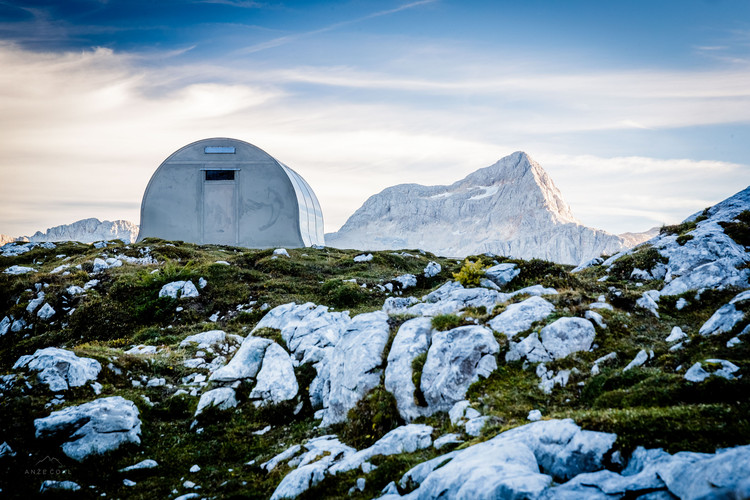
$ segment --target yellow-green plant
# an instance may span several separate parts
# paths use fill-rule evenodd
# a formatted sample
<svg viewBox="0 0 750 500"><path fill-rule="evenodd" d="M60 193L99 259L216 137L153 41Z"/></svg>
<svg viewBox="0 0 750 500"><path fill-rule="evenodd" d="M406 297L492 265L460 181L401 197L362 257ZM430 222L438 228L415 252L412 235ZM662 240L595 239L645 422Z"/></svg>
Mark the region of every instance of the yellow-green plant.
<svg viewBox="0 0 750 500"><path fill-rule="evenodd" d="M480 280L485 274L484 270L485 268L481 260L479 260L472 262L466 259L462 267L458 273L453 273L453 278L465 287L474 287L479 286Z"/></svg>

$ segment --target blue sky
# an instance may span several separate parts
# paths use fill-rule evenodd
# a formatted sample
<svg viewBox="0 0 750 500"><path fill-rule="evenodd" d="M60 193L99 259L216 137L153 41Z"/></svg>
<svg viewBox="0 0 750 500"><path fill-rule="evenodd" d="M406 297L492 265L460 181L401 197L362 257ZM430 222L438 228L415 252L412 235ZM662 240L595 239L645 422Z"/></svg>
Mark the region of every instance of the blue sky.
<svg viewBox="0 0 750 500"><path fill-rule="evenodd" d="M138 220L140 201L149 177L162 160L184 144L206 137L231 136L256 144L298 171L310 183L321 201L328 231L336 230L367 197L396 183L448 184L517 150L525 150L547 170L582 223L614 232L637 231L679 220L750 185L750 3L744 0L622 1L461 1L457 0L304 2L227 0L161 1L120 0L0 1L0 176L0 232L16 236L86 217Z"/></svg>

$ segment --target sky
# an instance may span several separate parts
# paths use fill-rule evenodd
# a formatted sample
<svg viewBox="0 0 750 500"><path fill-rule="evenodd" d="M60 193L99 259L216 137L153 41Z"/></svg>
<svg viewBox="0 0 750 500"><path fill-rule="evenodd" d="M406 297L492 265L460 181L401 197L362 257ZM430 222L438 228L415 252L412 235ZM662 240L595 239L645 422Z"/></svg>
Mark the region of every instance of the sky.
<svg viewBox="0 0 750 500"><path fill-rule="evenodd" d="M676 223L750 185L750 3L746 0L522 0L355 0L333 1L173 0L0 0L0 233L17 236L90 217L139 222L140 202L149 179L161 162L180 147L207 137L232 137L252 143L293 168L312 186L322 206L327 233L338 229L365 200L388 186L402 183L449 184L518 150L525 151L549 173L580 222L615 233L644 231L655 226Z"/></svg>

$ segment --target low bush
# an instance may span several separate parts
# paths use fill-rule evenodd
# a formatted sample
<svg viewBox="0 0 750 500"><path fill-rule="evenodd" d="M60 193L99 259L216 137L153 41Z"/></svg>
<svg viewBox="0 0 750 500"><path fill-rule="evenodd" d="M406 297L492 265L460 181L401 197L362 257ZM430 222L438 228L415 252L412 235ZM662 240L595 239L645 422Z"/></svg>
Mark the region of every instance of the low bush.
<svg viewBox="0 0 750 500"><path fill-rule="evenodd" d="M348 413L341 435L343 441L358 449L369 447L391 430L403 424L397 408L395 397L379 385L367 393Z"/></svg>
<svg viewBox="0 0 750 500"><path fill-rule="evenodd" d="M473 262L466 258L462 267L458 273L453 273L453 278L466 288L479 286L480 280L485 276L485 267L480 258Z"/></svg>

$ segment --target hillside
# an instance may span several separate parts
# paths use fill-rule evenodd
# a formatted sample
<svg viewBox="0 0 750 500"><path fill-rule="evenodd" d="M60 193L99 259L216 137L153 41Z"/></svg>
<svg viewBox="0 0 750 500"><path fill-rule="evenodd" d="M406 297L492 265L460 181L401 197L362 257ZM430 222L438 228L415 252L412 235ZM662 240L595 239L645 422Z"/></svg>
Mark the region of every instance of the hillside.
<svg viewBox="0 0 750 500"><path fill-rule="evenodd" d="M460 257L487 252L517 258L539 258L556 262L575 265L604 253L613 254L648 239L639 234L629 234L622 237L584 226L576 219L561 193L545 170L524 152L516 152L485 168L480 169L449 186L429 186L406 184L390 187L371 197L355 212L337 232L326 235L326 244L339 248L355 248L363 250L382 250L404 248L419 248L440 255Z"/></svg>
<svg viewBox="0 0 750 500"><path fill-rule="evenodd" d="M0 235L0 246L15 240L37 242L47 242L76 241L84 243L92 243L97 241L117 239L129 243L135 242L138 235L138 226L131 222L124 220L109 221L107 220L101 221L95 218L87 218L72 223L52 227L44 231L38 231L32 235L15 238Z"/></svg>
<svg viewBox="0 0 750 500"><path fill-rule="evenodd" d="M748 341L750 188L631 250L575 268L543 261L475 256L462 262L412 250L361 252L331 248L260 250L186 244L152 239L137 244L21 243L3 247L0 258L0 489L6 498L30 497L42 490L78 498L436 498L700 498L740 498L748 491L750 471L750 345Z"/></svg>

